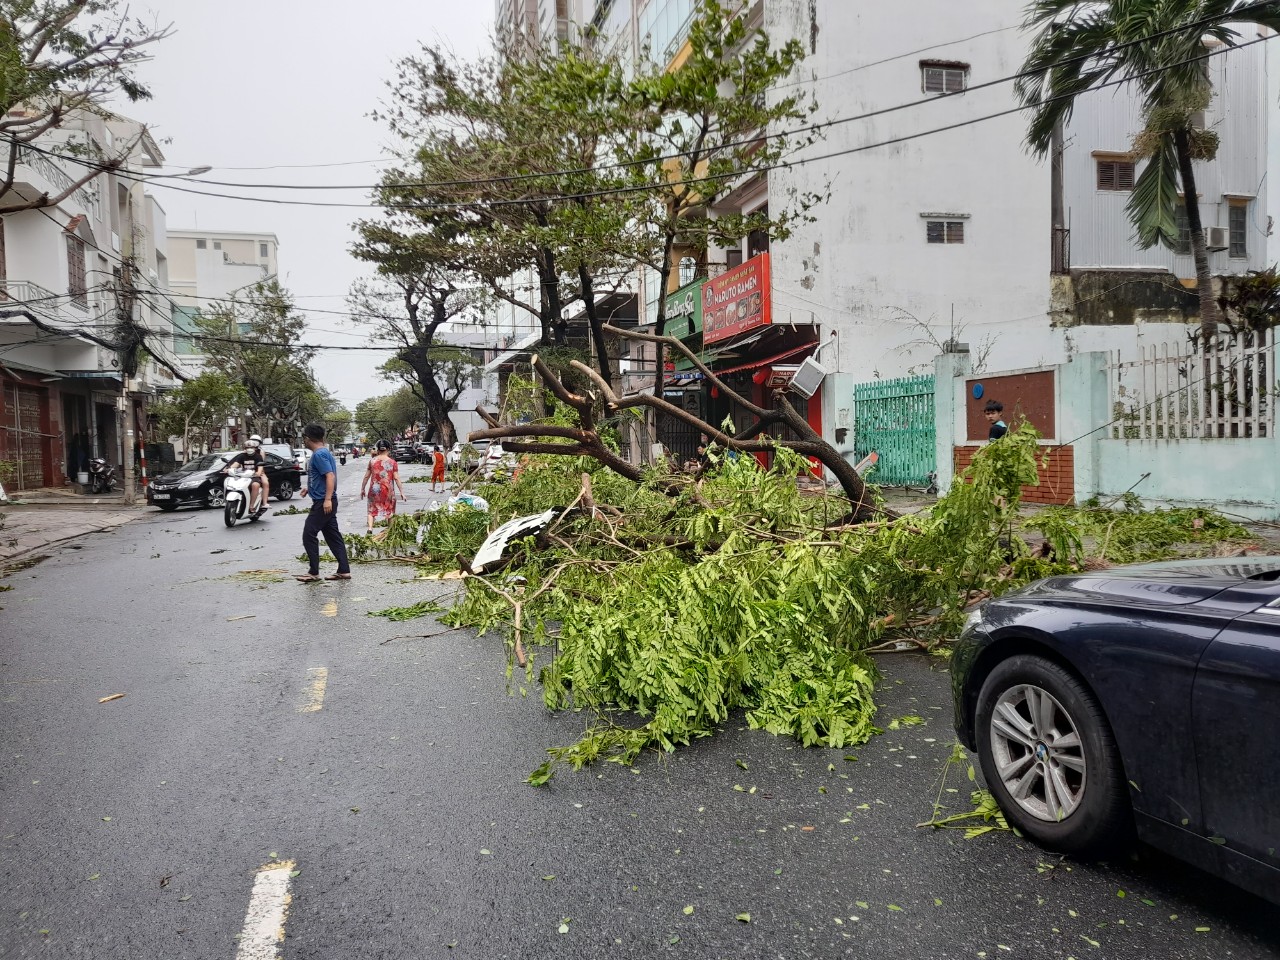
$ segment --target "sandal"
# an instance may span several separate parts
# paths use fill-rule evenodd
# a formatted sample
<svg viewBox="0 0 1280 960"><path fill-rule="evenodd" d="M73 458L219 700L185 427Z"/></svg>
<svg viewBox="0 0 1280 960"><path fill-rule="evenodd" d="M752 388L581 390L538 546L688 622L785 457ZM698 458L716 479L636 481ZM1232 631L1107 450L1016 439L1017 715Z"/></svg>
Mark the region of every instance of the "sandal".
<svg viewBox="0 0 1280 960"><path fill-rule="evenodd" d="M349 573L335 573L324 578L325 580L334 581L340 580L347 581L351 580L353 576Z"/></svg>
<svg viewBox="0 0 1280 960"><path fill-rule="evenodd" d="M295 575L295 579L301 582L317 582L322 579L319 575L307 574Z"/></svg>

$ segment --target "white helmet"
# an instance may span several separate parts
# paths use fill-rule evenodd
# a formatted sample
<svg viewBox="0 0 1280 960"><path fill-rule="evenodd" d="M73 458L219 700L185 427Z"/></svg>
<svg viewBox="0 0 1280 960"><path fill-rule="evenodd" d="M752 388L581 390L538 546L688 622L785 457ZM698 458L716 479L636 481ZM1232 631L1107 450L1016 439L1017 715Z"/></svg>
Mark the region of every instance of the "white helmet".
<svg viewBox="0 0 1280 960"><path fill-rule="evenodd" d="M245 445L246 449L256 449L260 447L262 442L262 439L260 435L255 434L245 441Z"/></svg>

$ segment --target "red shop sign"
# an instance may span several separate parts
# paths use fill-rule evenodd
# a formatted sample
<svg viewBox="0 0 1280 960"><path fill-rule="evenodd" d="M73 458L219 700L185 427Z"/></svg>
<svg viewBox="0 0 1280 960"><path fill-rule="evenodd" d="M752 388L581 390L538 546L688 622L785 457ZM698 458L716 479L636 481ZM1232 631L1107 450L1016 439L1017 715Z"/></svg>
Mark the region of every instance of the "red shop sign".
<svg viewBox="0 0 1280 960"><path fill-rule="evenodd" d="M703 345L720 341L771 323L769 253L762 253L704 284L702 289L703 307Z"/></svg>

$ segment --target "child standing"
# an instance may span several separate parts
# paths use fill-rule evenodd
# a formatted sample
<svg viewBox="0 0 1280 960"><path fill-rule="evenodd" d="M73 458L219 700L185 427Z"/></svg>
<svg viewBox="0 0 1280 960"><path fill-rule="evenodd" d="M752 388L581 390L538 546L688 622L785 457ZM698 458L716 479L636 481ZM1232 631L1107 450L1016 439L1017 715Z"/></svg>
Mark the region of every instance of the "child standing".
<svg viewBox="0 0 1280 960"><path fill-rule="evenodd" d="M990 426L988 440L993 441L1002 437L1007 433L1008 427L1002 418L1003 404L995 399L987 401L984 410L984 414Z"/></svg>

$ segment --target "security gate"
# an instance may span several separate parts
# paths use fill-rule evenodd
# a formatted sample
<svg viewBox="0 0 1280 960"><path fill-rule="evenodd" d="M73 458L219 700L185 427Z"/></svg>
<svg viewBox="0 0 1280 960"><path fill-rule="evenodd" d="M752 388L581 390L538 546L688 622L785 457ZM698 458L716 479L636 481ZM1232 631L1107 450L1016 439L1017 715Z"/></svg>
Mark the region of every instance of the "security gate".
<svg viewBox="0 0 1280 960"><path fill-rule="evenodd" d="M10 432L12 448L14 455L14 487L19 490L39 488L45 486L44 461L45 436L41 429L41 408L44 395L42 390L14 386L11 398L13 422Z"/></svg>
<svg viewBox="0 0 1280 960"><path fill-rule="evenodd" d="M879 456L874 472L869 476L870 481L886 486L926 486L936 467L934 395L934 379L932 375L872 382L854 386L854 435L856 457L859 461L873 452Z"/></svg>

